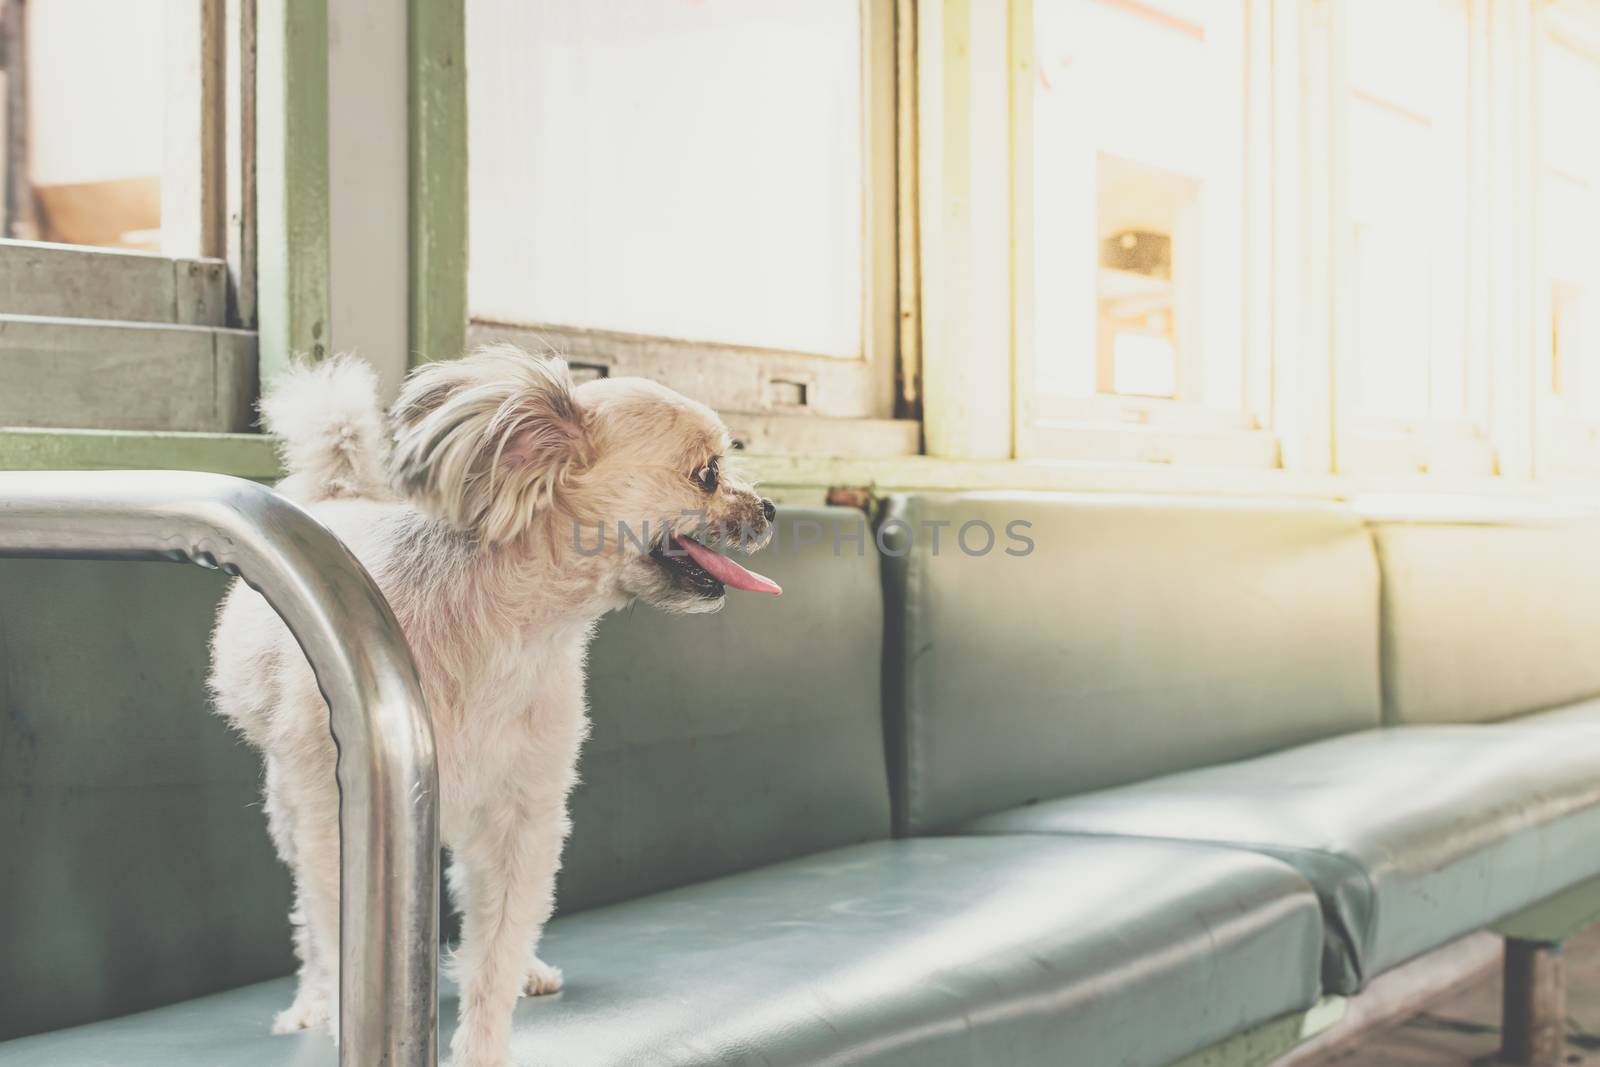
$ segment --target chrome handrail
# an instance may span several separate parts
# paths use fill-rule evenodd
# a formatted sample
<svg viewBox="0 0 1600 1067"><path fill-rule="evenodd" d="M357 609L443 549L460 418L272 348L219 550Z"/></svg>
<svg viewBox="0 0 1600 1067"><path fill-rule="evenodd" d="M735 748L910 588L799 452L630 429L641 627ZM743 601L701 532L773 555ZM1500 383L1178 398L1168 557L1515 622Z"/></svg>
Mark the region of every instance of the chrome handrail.
<svg viewBox="0 0 1600 1067"><path fill-rule="evenodd" d="M0 472L0 557L189 561L235 574L266 597L306 654L328 706L338 757L341 853L340 1060L342 1067L435 1067L437 1062L438 780L431 721L408 646L391 609L362 565L335 535L303 509L262 486L235 477L185 472L109 471L101 472Z"/></svg>

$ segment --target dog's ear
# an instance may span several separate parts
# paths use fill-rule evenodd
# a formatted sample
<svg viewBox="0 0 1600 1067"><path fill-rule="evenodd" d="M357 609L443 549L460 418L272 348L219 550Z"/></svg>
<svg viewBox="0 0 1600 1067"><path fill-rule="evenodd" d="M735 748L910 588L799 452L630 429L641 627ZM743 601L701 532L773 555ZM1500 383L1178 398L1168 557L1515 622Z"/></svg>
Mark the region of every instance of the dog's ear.
<svg viewBox="0 0 1600 1067"><path fill-rule="evenodd" d="M566 362L558 358L532 356L509 344L481 348L460 360L423 365L408 378L390 414L394 437L389 469L396 488L425 511L494 545L519 536L536 514L553 506L573 478L588 462L589 444Z"/></svg>

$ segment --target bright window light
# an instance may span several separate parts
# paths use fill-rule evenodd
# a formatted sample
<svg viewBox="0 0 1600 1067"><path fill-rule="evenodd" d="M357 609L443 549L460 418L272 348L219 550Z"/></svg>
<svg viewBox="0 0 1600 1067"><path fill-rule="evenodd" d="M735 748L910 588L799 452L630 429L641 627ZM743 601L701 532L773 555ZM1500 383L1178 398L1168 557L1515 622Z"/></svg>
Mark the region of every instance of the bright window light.
<svg viewBox="0 0 1600 1067"><path fill-rule="evenodd" d="M1541 64L1541 99L1544 164L1543 238L1549 320L1544 414L1588 426L1600 425L1600 329L1600 223L1600 144L1594 134L1595 115L1600 114L1600 60L1554 39L1546 41ZM1570 442L1558 439L1555 448L1566 448Z"/></svg>
<svg viewBox="0 0 1600 1067"><path fill-rule="evenodd" d="M863 354L863 168L862 7L858 0L743 0L737 3L696 3L655 0L470 0L467 6L470 174L470 310L475 317L518 323L561 325L851 357Z"/></svg>
<svg viewBox="0 0 1600 1067"><path fill-rule="evenodd" d="M1346 18L1349 89L1346 104L1348 142L1349 212L1353 251L1357 390L1355 415L1409 421L1435 416L1462 417L1466 400L1465 287L1467 48L1465 7L1457 0L1415 0L1407 4L1346 3L1338 9Z"/></svg>
<svg viewBox="0 0 1600 1067"><path fill-rule="evenodd" d="M28 5L27 169L37 207L37 231L24 235L57 242L155 250L160 247L161 194L167 78L164 35L169 8L162 0L48 0Z"/></svg>
<svg viewBox="0 0 1600 1067"><path fill-rule="evenodd" d="M1039 74L1034 101L1035 377L1039 392L1069 396L1106 394L1179 399L1233 412L1243 406L1243 330L1244 4L1240 2L1093 2L1089 0L1036 0L1034 7Z"/></svg>

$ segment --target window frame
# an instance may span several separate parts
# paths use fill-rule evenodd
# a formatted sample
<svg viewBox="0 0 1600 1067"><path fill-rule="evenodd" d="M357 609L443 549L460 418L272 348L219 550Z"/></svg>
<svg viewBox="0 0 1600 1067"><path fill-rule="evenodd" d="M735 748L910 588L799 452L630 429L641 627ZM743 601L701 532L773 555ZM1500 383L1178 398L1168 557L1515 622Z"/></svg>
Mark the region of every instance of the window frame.
<svg viewBox="0 0 1600 1067"><path fill-rule="evenodd" d="M1195 357L1179 352L1179 398L1162 398L1099 392L1088 396L1042 393L1034 386L1036 361L1032 325L1036 295L1034 280L1033 94L1036 78L1033 0L1011 0L1011 163L1013 318L1013 456L1027 460L1078 460L1271 469L1281 467L1283 450L1274 422L1272 352L1275 340L1270 319L1270 257L1277 184L1293 177L1274 164L1278 151L1274 109L1261 103L1273 99L1283 75L1274 64L1280 44L1273 30L1273 10L1282 0L1246 0L1243 5L1244 107L1241 168L1247 189L1242 207L1241 302L1241 410L1228 412L1182 396L1185 366ZM1145 13L1143 4L1116 2L1112 5L1136 16ZM1150 8L1147 17L1167 21L1159 10ZM1264 83L1268 93L1255 92Z"/></svg>
<svg viewBox="0 0 1600 1067"><path fill-rule="evenodd" d="M1429 413L1415 416L1370 415L1359 411L1361 367L1358 331L1357 219L1351 207L1350 98L1360 94L1372 104L1409 117L1408 109L1358 88L1351 77L1348 36L1341 28L1351 0L1334 0L1330 29L1332 68L1328 102L1331 130L1330 153L1333 169L1333 302L1335 309L1333 352L1334 395L1333 470L1346 474L1444 473L1469 477L1491 477L1500 471L1500 454L1494 434L1494 413L1488 401L1491 371L1480 339L1474 339L1474 291L1482 292L1487 219L1505 206L1496 204L1483 174L1463 165L1462 199L1467 209L1459 242L1463 252L1461 351L1459 362L1446 351L1432 346L1427 366ZM1490 106L1487 67L1487 20L1474 0L1458 0L1465 26L1463 64L1465 97L1458 147L1462 161L1482 162L1484 139L1504 135ZM1465 412L1459 414L1434 413L1440 373L1460 375ZM1430 245L1438 245L1439 220L1430 220L1427 230ZM1432 285L1428 298L1430 313L1438 307L1438 283ZM1439 123L1429 118L1430 136L1435 136ZM1437 145L1428 149L1437 166ZM1442 7L1446 0L1426 0Z"/></svg>
<svg viewBox="0 0 1600 1067"><path fill-rule="evenodd" d="M0 241L5 300L0 319L10 326L4 388L15 402L0 421L32 426L65 422L88 429L243 431L254 421L253 404L259 390L255 268L255 0L200 0L164 6L167 59L162 180L162 249L160 253L9 238ZM6 215L6 231L29 233L33 198L25 154L6 153L7 204L29 206ZM27 68L25 4L3 0L9 66ZM118 381L118 367L136 354L144 371L114 396L93 382ZM27 117L25 91L8 98L6 136Z"/></svg>
<svg viewBox="0 0 1600 1067"><path fill-rule="evenodd" d="M253 246L254 242L255 66L255 0L198 0L191 4L169 4L164 9L168 54L162 182L162 247L158 255L174 263L224 261L228 266L228 311L223 325L246 329L254 326ZM90 245L68 245L39 240L30 233L31 211L19 203L7 211L5 239L49 246L56 261L70 250L83 250L87 262L129 250ZM8 62L27 67L25 4L2 0ZM26 173L26 150L19 159L6 152L7 198L32 203L31 182ZM15 134L12 127L29 119L15 110L26 105L26 91L7 95L6 138L27 144L27 133ZM90 304L68 314L95 317L99 305Z"/></svg>
<svg viewBox="0 0 1600 1067"><path fill-rule="evenodd" d="M796 418L829 418L839 436L835 447L856 453L891 442L897 455L916 452L918 436L915 421L896 417L915 410L915 354L906 338L916 336L915 279L904 275L905 205L914 192L914 175L904 171L903 136L914 104L905 95L909 5L892 0L859 0L862 30L863 138L863 274L861 355L849 359L796 351L576 327L555 323L510 321L470 315L465 336L469 347L504 339L533 350L550 346L566 357L580 376L645 376L683 387L718 410L761 430L761 439L781 444L787 435L782 428ZM797 444L816 433L808 429L793 436Z"/></svg>
<svg viewBox="0 0 1600 1067"><path fill-rule="evenodd" d="M1551 443L1536 409L1543 383L1537 349L1550 313L1536 234L1542 161L1534 134L1539 54L1545 25L1581 26L1585 40L1600 42L1600 30L1560 4L1497 7L1486 0L1467 0L1465 134L1469 176L1462 270L1467 274L1463 359L1449 364L1437 350L1428 373L1463 373L1464 412L1409 419L1359 416L1353 409L1356 387L1351 306L1353 251L1346 109L1349 87L1342 0L1303 5L1297 0L1248 0L1246 11L1246 206L1244 282L1245 410L1260 419L1231 421L1174 400L1100 395L1076 400L1038 395L1032 390L1031 275L1030 101L1033 72L1025 60L1013 63L1013 403L1016 458L1279 467L1305 475L1510 487L1558 471L1562 463L1540 455ZM1031 0L1011 0L1013 51L1031 56Z"/></svg>
<svg viewBox="0 0 1600 1067"><path fill-rule="evenodd" d="M1359 483L1458 491L1528 492L1581 475L1541 407L1549 371L1538 350L1550 318L1540 214L1543 165L1537 118L1539 54L1548 33L1582 15L1557 2L1501 12L1490 0L1469 0L1469 82L1468 389L1488 412L1487 427L1465 420L1350 420L1348 322L1339 321L1349 258L1337 231L1348 183L1340 180L1339 0L1246 0L1246 126L1243 318L1244 416L1171 400L1105 395L1077 399L1031 395L1031 142L1032 0L976 11L931 0L861 0L868 173L862 358L853 359L547 326L469 322L465 305L464 0L408 0L411 363L497 337L564 348L581 373L648 374L714 400L740 440L756 452L886 458L926 451L929 460L1068 459L1093 461L1061 466L1087 479L1166 478L1193 491L1248 477L1273 486L1309 480L1331 493ZM327 0L260 0L261 79L226 80L226 130L251 129L252 136L224 137L224 246L213 256L152 258L206 274L227 261L225 325L208 326L200 311L166 329L261 328L260 365L268 377L294 350L317 358L328 343ZM196 8L223 11L224 70L255 59L257 0L196 0ZM257 287L254 109L261 90L260 283ZM67 248L89 277L126 253ZM988 50L964 67L957 61L968 45ZM1600 43L1600 30L1577 18L1584 39ZM989 128L1002 113L1010 120L997 137ZM1481 73L1494 66L1501 80L1491 87ZM963 203L978 219L951 219ZM1004 69L995 85L997 41ZM985 465L979 481L1002 475Z"/></svg>
<svg viewBox="0 0 1600 1067"><path fill-rule="evenodd" d="M1600 409L1588 410L1583 403L1583 374L1600 371L1600 359L1586 369L1580 365L1577 375L1567 372L1575 386L1574 403L1554 413L1553 365L1547 345L1552 343L1555 311L1551 288L1562 280L1551 274L1544 225L1549 206L1544 195L1545 183L1553 172L1544 149L1549 133L1542 118L1542 76L1534 109L1540 116L1536 137L1538 235L1534 319L1539 329L1536 357L1535 465L1538 478L1589 478L1600 469ZM1567 48L1595 67L1595 75L1600 78L1600 16L1557 2L1541 7L1534 35L1535 63L1541 74L1551 47ZM1600 172L1583 176L1596 215L1600 217ZM1600 263L1592 268L1588 284L1600 288ZM1589 308L1600 308L1600 293L1589 293ZM1590 332L1600 330L1600 320L1583 323ZM1600 346L1600 339L1590 339L1590 346Z"/></svg>

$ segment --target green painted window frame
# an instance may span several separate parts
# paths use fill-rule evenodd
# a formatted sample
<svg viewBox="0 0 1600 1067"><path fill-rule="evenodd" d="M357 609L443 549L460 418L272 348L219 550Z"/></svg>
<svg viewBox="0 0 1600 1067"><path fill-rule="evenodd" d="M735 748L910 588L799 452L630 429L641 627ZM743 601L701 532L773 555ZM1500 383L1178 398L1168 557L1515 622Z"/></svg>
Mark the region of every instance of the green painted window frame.
<svg viewBox="0 0 1600 1067"><path fill-rule="evenodd" d="M408 0L408 131L410 178L408 231L410 260L409 337L413 364L465 351L467 340L467 166L467 102L465 36L465 0Z"/></svg>
<svg viewBox="0 0 1600 1067"><path fill-rule="evenodd" d="M256 18L256 147L257 276L260 341L260 380L264 390L292 358L326 359L330 316L328 101L328 0L253 0Z"/></svg>

